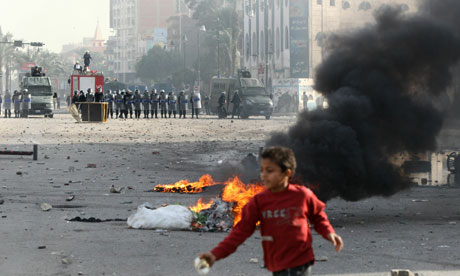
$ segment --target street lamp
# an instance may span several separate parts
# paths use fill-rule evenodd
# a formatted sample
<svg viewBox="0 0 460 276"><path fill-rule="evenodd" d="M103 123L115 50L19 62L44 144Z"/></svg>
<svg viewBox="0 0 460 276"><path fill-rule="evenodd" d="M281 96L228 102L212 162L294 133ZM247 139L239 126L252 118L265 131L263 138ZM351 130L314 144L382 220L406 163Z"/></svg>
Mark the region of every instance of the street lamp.
<svg viewBox="0 0 460 276"><path fill-rule="evenodd" d="M197 91L200 91L201 85L200 87L201 78L200 73L201 75L201 65L200 48L200 33L202 32L206 32L206 30L205 25L202 25L198 31L198 86L199 90Z"/></svg>

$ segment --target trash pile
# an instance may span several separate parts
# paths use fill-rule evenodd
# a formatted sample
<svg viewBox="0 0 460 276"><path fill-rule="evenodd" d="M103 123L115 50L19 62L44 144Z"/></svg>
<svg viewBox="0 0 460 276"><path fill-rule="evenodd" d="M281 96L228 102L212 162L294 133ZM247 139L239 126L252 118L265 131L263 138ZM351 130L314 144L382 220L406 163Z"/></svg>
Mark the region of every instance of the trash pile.
<svg viewBox="0 0 460 276"><path fill-rule="evenodd" d="M199 211L196 215L196 219L192 225L193 230L205 232L215 232L228 231L232 228L234 221L233 211L234 203L224 201L218 197L212 204L210 208Z"/></svg>

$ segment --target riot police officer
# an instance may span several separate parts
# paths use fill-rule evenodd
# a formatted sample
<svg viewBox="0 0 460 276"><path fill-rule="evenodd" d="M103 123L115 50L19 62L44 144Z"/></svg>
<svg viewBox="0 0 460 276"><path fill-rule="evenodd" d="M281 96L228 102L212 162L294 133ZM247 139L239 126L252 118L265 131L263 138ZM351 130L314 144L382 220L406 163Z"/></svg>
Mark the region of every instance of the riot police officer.
<svg viewBox="0 0 460 276"><path fill-rule="evenodd" d="M0 92L0 115L1 113L1 109L3 100L2 99L2 95Z"/></svg>
<svg viewBox="0 0 460 276"><path fill-rule="evenodd" d="M14 108L15 118L19 118L20 116L20 107L21 101L19 91L15 90L13 96L13 100Z"/></svg>
<svg viewBox="0 0 460 276"><path fill-rule="evenodd" d="M178 101L179 109L179 118L184 117L182 118L186 118L186 114L188 101L187 96L183 90L179 93Z"/></svg>
<svg viewBox="0 0 460 276"><path fill-rule="evenodd" d="M93 89L89 88L87 90L86 98L86 102L94 102L95 100L94 93L93 95L92 90Z"/></svg>
<svg viewBox="0 0 460 276"><path fill-rule="evenodd" d="M168 99L167 95L166 95L164 90L162 90L161 89L159 98L160 102L160 108L161 118L167 118L167 107Z"/></svg>
<svg viewBox="0 0 460 276"><path fill-rule="evenodd" d="M123 100L123 96L121 95L119 90L117 90L114 98L116 110L116 118L122 118L122 111Z"/></svg>
<svg viewBox="0 0 460 276"><path fill-rule="evenodd" d="M125 111L125 118L127 119L128 112L130 114L130 118L132 119L133 111L133 96L132 91L128 90L124 98L124 102L126 106Z"/></svg>
<svg viewBox="0 0 460 276"><path fill-rule="evenodd" d="M28 91L28 89L24 89L21 98L21 109L22 117L24 118L28 118L29 112L29 111L31 108L31 95Z"/></svg>
<svg viewBox="0 0 460 276"><path fill-rule="evenodd" d="M153 89L151 93L150 99L151 107L151 117L153 118L154 114L156 119L157 117L158 119L158 112L159 100L159 96L156 89Z"/></svg>
<svg viewBox="0 0 460 276"><path fill-rule="evenodd" d="M133 98L134 105L135 117L136 119L140 119L141 110L142 102L142 95L141 95L139 90L136 89Z"/></svg>
<svg viewBox="0 0 460 276"><path fill-rule="evenodd" d="M192 115L192 119L194 118L194 114L195 115L197 119L200 112L201 106L201 97L200 92L192 92L190 100L191 101Z"/></svg>
<svg viewBox="0 0 460 276"><path fill-rule="evenodd" d="M177 106L177 97L172 90L169 94L168 99L168 110L169 118L171 118L172 113L174 116L174 118L176 118Z"/></svg>
<svg viewBox="0 0 460 276"><path fill-rule="evenodd" d="M150 100L150 96L148 90L145 90L143 95L142 96L142 101L144 113L144 118L149 118L149 114Z"/></svg>
<svg viewBox="0 0 460 276"><path fill-rule="evenodd" d="M11 106L12 100L11 95L9 91L10 90L6 90L6 92L4 98L4 102L5 118L11 118Z"/></svg>
<svg viewBox="0 0 460 276"><path fill-rule="evenodd" d="M125 99L126 101L126 94L125 90L122 90L121 94L120 94L122 101L120 105L120 114L119 118L122 119L124 117L126 120L127 118L127 105Z"/></svg>
<svg viewBox="0 0 460 276"><path fill-rule="evenodd" d="M114 97L112 91L113 90L109 90L107 94L105 95L104 100L108 105L108 112L110 115L112 120L113 118L113 109Z"/></svg>

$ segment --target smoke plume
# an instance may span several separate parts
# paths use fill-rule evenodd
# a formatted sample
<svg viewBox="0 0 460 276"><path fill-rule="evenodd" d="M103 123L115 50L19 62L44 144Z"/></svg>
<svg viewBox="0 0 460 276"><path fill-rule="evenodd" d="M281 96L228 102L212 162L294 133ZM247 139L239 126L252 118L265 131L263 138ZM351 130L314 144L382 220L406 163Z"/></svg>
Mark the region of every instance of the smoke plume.
<svg viewBox="0 0 460 276"><path fill-rule="evenodd" d="M384 6L376 14L376 24L348 35L336 35L329 41L328 55L324 61L317 69L314 88L324 94L330 104L328 109L301 113L296 124L285 133L275 133L267 143L267 146L279 145L293 148L298 162L297 174L299 182L309 185L322 200L340 197L346 200L354 201L375 195L389 196L410 186L410 180L402 174L401 170L390 162L391 158L400 153L414 154L436 149L436 136L442 128L442 113L434 107L433 102L439 94L446 90L451 82L450 68L457 63L460 56L460 41L447 23L425 15L406 16L398 7Z"/></svg>

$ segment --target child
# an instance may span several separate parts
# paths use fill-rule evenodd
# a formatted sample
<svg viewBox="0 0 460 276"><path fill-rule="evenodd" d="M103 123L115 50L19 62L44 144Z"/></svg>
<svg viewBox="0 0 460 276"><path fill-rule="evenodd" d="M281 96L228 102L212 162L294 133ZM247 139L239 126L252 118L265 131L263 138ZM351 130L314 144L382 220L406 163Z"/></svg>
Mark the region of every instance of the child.
<svg viewBox="0 0 460 276"><path fill-rule="evenodd" d="M314 256L312 248L312 237L308 221L313 224L315 230L334 245L337 252L341 251L343 244L341 237L335 233L324 211L326 205L318 199L311 190L302 186L289 184L289 180L294 174L296 167L296 161L292 149L281 147L272 147L265 150L261 156L261 179L267 189L253 197L243 209L242 214L242 220L234 227L229 235L216 247L208 253L201 254L200 258L206 260L211 267L216 261L224 258L236 251L237 247L253 234L256 228L257 222L261 222L261 233L265 264L268 270L272 271L274 276L283 275L310 275L311 266L314 262Z"/></svg>

